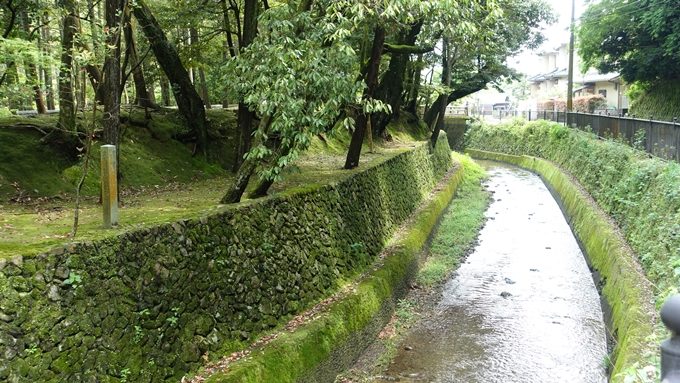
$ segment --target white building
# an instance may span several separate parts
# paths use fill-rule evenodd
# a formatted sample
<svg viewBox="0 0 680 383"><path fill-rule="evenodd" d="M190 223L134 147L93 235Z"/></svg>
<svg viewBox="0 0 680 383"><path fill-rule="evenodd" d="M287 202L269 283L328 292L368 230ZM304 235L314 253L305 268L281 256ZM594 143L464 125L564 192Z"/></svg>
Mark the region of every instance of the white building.
<svg viewBox="0 0 680 383"><path fill-rule="evenodd" d="M529 77L531 98L538 102L553 99L565 99L567 91L569 58L568 49L568 44L562 44L557 48L552 50L540 52L537 57L542 63L542 70L539 74ZM625 94L626 86L618 73L601 74L594 70L589 70L585 73L580 73L581 61L575 52L574 59L574 82L573 93L575 97L593 94L600 94L605 97L609 108L614 108L618 111L625 112L628 107L628 99Z"/></svg>

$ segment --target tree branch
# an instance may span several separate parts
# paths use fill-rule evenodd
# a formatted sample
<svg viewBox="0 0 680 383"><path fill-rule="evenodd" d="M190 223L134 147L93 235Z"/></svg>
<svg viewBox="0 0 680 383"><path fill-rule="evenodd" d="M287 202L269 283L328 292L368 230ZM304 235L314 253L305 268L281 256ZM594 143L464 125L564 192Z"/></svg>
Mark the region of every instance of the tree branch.
<svg viewBox="0 0 680 383"><path fill-rule="evenodd" d="M424 46L424 47L409 45L402 45L385 43L383 49L383 53L406 54L422 54L430 52L434 50L434 46Z"/></svg>
<svg viewBox="0 0 680 383"><path fill-rule="evenodd" d="M5 31L2 36L3 38L7 38L12 31L14 27L16 21L17 15L17 9L12 6L12 4L13 0L8 0L6 6L9 10L11 13L10 19Z"/></svg>

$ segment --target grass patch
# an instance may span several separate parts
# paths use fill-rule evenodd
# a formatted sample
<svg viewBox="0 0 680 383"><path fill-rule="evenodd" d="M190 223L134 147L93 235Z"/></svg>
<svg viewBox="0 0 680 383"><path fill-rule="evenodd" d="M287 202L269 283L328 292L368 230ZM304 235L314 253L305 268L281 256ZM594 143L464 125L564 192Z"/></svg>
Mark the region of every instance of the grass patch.
<svg viewBox="0 0 680 383"><path fill-rule="evenodd" d="M57 197L67 199L72 196L82 171L82 145L72 137L55 134L43 142L42 138L56 127L58 114L32 117L15 116L0 118L0 141L2 145L0 152L0 204L19 197L24 201L45 197ZM184 132L187 128L175 110L164 110L146 115L140 108L125 108L121 112L120 168L122 176L121 187L126 190L175 182L185 183L227 175L230 162L225 159L219 162L218 154L211 155L211 161L205 161L201 156L192 156L192 146L184 144L172 138L176 134ZM211 135L224 138L213 142L226 142L235 135L236 121L232 111L210 111L209 116L212 122ZM99 191L99 141L94 140L91 165L83 190L84 195L95 196ZM226 157L234 157L227 153L234 152L224 145L214 144L214 153L227 152ZM89 125L90 121L78 114L78 125ZM102 129L99 123L95 129Z"/></svg>
<svg viewBox="0 0 680 383"><path fill-rule="evenodd" d="M466 156L456 154L456 160L461 162L465 168L465 173L457 194L442 219L436 233L433 238L428 257L421 267L417 276L417 283L426 286L432 286L442 282L459 263L466 253L477 236L484 222L484 214L489 202L489 193L482 188L481 181L486 175L482 167Z"/></svg>
<svg viewBox="0 0 680 383"><path fill-rule="evenodd" d="M120 211L120 226L111 230L101 229L101 208L97 203L99 188L99 151L94 152L83 190L84 200L81 205L78 241L94 240L116 235L134 229L208 214L218 208L218 203L233 180L232 174L220 167L220 162L233 160L227 147L221 158L213 158L220 144L213 142L212 163L191 155L191 148L170 137L185 128L175 111L162 111L151 115L148 121L142 110L135 108L121 112L126 122L120 148L123 196ZM65 152L57 146L39 143L42 135L38 129L48 130L56 124L56 115L31 117L9 117L0 119L0 141L4 143L0 155L0 259L16 255L32 255L74 240L68 237L73 219L73 207L71 196L82 170L80 160L72 153ZM403 119L387 128L404 133L402 139L389 142L378 142L372 153L365 148L358 168L348 171L343 169L350 134L339 130L323 139L315 138L311 149L284 171L282 180L272 186L270 195L294 192L306 188L336 182L380 163L412 148L416 139L422 135L418 127L411 127L413 134ZM211 132L227 141L235 142L235 120L232 111L212 110L207 112L212 124ZM55 200L26 205L3 202L20 192L34 199L44 196L60 196ZM253 177L248 190L255 188L257 179ZM137 126L144 121L149 122L147 127Z"/></svg>

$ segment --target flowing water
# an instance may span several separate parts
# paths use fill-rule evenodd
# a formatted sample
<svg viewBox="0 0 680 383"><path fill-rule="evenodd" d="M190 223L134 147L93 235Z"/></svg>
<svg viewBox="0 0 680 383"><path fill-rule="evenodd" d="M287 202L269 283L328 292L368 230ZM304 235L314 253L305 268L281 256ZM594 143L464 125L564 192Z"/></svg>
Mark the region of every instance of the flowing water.
<svg viewBox="0 0 680 383"><path fill-rule="evenodd" d="M528 171L493 163L486 163L489 178L486 187L493 192L494 199L487 212L488 221L480 234L478 245L445 286L441 300L431 316L422 320L407 337L381 382L424 382L553 383L557 382L590 383L605 382L606 336L599 296L582 253L558 205L540 178Z"/></svg>

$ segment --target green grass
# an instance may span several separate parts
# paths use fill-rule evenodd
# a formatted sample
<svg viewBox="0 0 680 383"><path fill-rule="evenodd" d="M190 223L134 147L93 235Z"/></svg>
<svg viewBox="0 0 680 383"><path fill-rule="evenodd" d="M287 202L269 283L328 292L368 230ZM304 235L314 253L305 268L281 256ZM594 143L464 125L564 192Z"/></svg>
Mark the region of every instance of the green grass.
<svg viewBox="0 0 680 383"><path fill-rule="evenodd" d="M442 282L459 263L474 241L484 222L484 213L489 203L489 194L482 187L481 182L486 176L482 167L466 156L456 154L456 160L461 162L465 168L464 177L454 199L443 217L433 238L428 257L421 267L416 279L418 284L425 286L432 286Z"/></svg>
<svg viewBox="0 0 680 383"><path fill-rule="evenodd" d="M3 123L39 124L49 127L51 115L45 118L0 119L0 140L5 132L16 140L9 153L0 150L0 185L4 184L3 179L21 180L21 188L42 188L32 198L42 195L62 195L58 199L27 204L14 204L0 201L0 258L44 252L55 246L74 241L93 240L116 235L133 229L207 214L219 208L218 203L233 180L233 175L217 165L191 155L190 148L170 138L170 134L182 128L173 112L166 115L154 115L149 129L128 126L121 142L121 169L123 176L123 191L120 212L120 226L106 231L101 226L101 208L97 203L99 171L98 156L93 157L90 170L83 189L84 199L81 204L79 230L76 239L68 237L74 220L74 204L70 192L81 173L81 166L75 158L70 163L63 153L53 153L52 147L38 143L41 134L33 128L2 128ZM283 179L272 186L270 195L336 182L405 151L413 146L415 137L404 135L403 140L377 145L371 153L366 148L362 154L359 168L349 171L343 169L349 134L338 133L324 141L315 138L315 146L284 171ZM233 123L233 112L209 111L209 115L215 127L222 126L222 135L229 129L222 124ZM137 111L131 116L135 120L142 120L144 116ZM255 188L257 177L253 177L248 190ZM16 191L12 186L4 196L15 195ZM27 152L22 162L18 151ZM52 187L44 190L42 185Z"/></svg>
<svg viewBox="0 0 680 383"><path fill-rule="evenodd" d="M42 143L43 134L53 130L57 122L57 115L31 117L19 117L15 116L0 118L0 205L18 197L25 201L46 197L69 198L73 196L76 184L82 173L83 145L72 137L66 136ZM173 139L172 135L185 131L185 125L173 109L150 113L148 121L140 108L123 109L121 114L125 123L121 127L120 153L121 187L128 190L176 182L189 182L227 175L230 162L217 158L209 162L200 157L192 156L192 147ZM218 136L232 137L235 133L235 119L232 112L220 110L208 113L213 125L211 130ZM93 142L90 166L83 190L84 195L95 196L99 191L99 140ZM85 116L79 114L78 124L90 125L89 112ZM217 147L212 152L227 152L226 157L233 157L229 148ZM209 157L221 157L217 153Z"/></svg>

